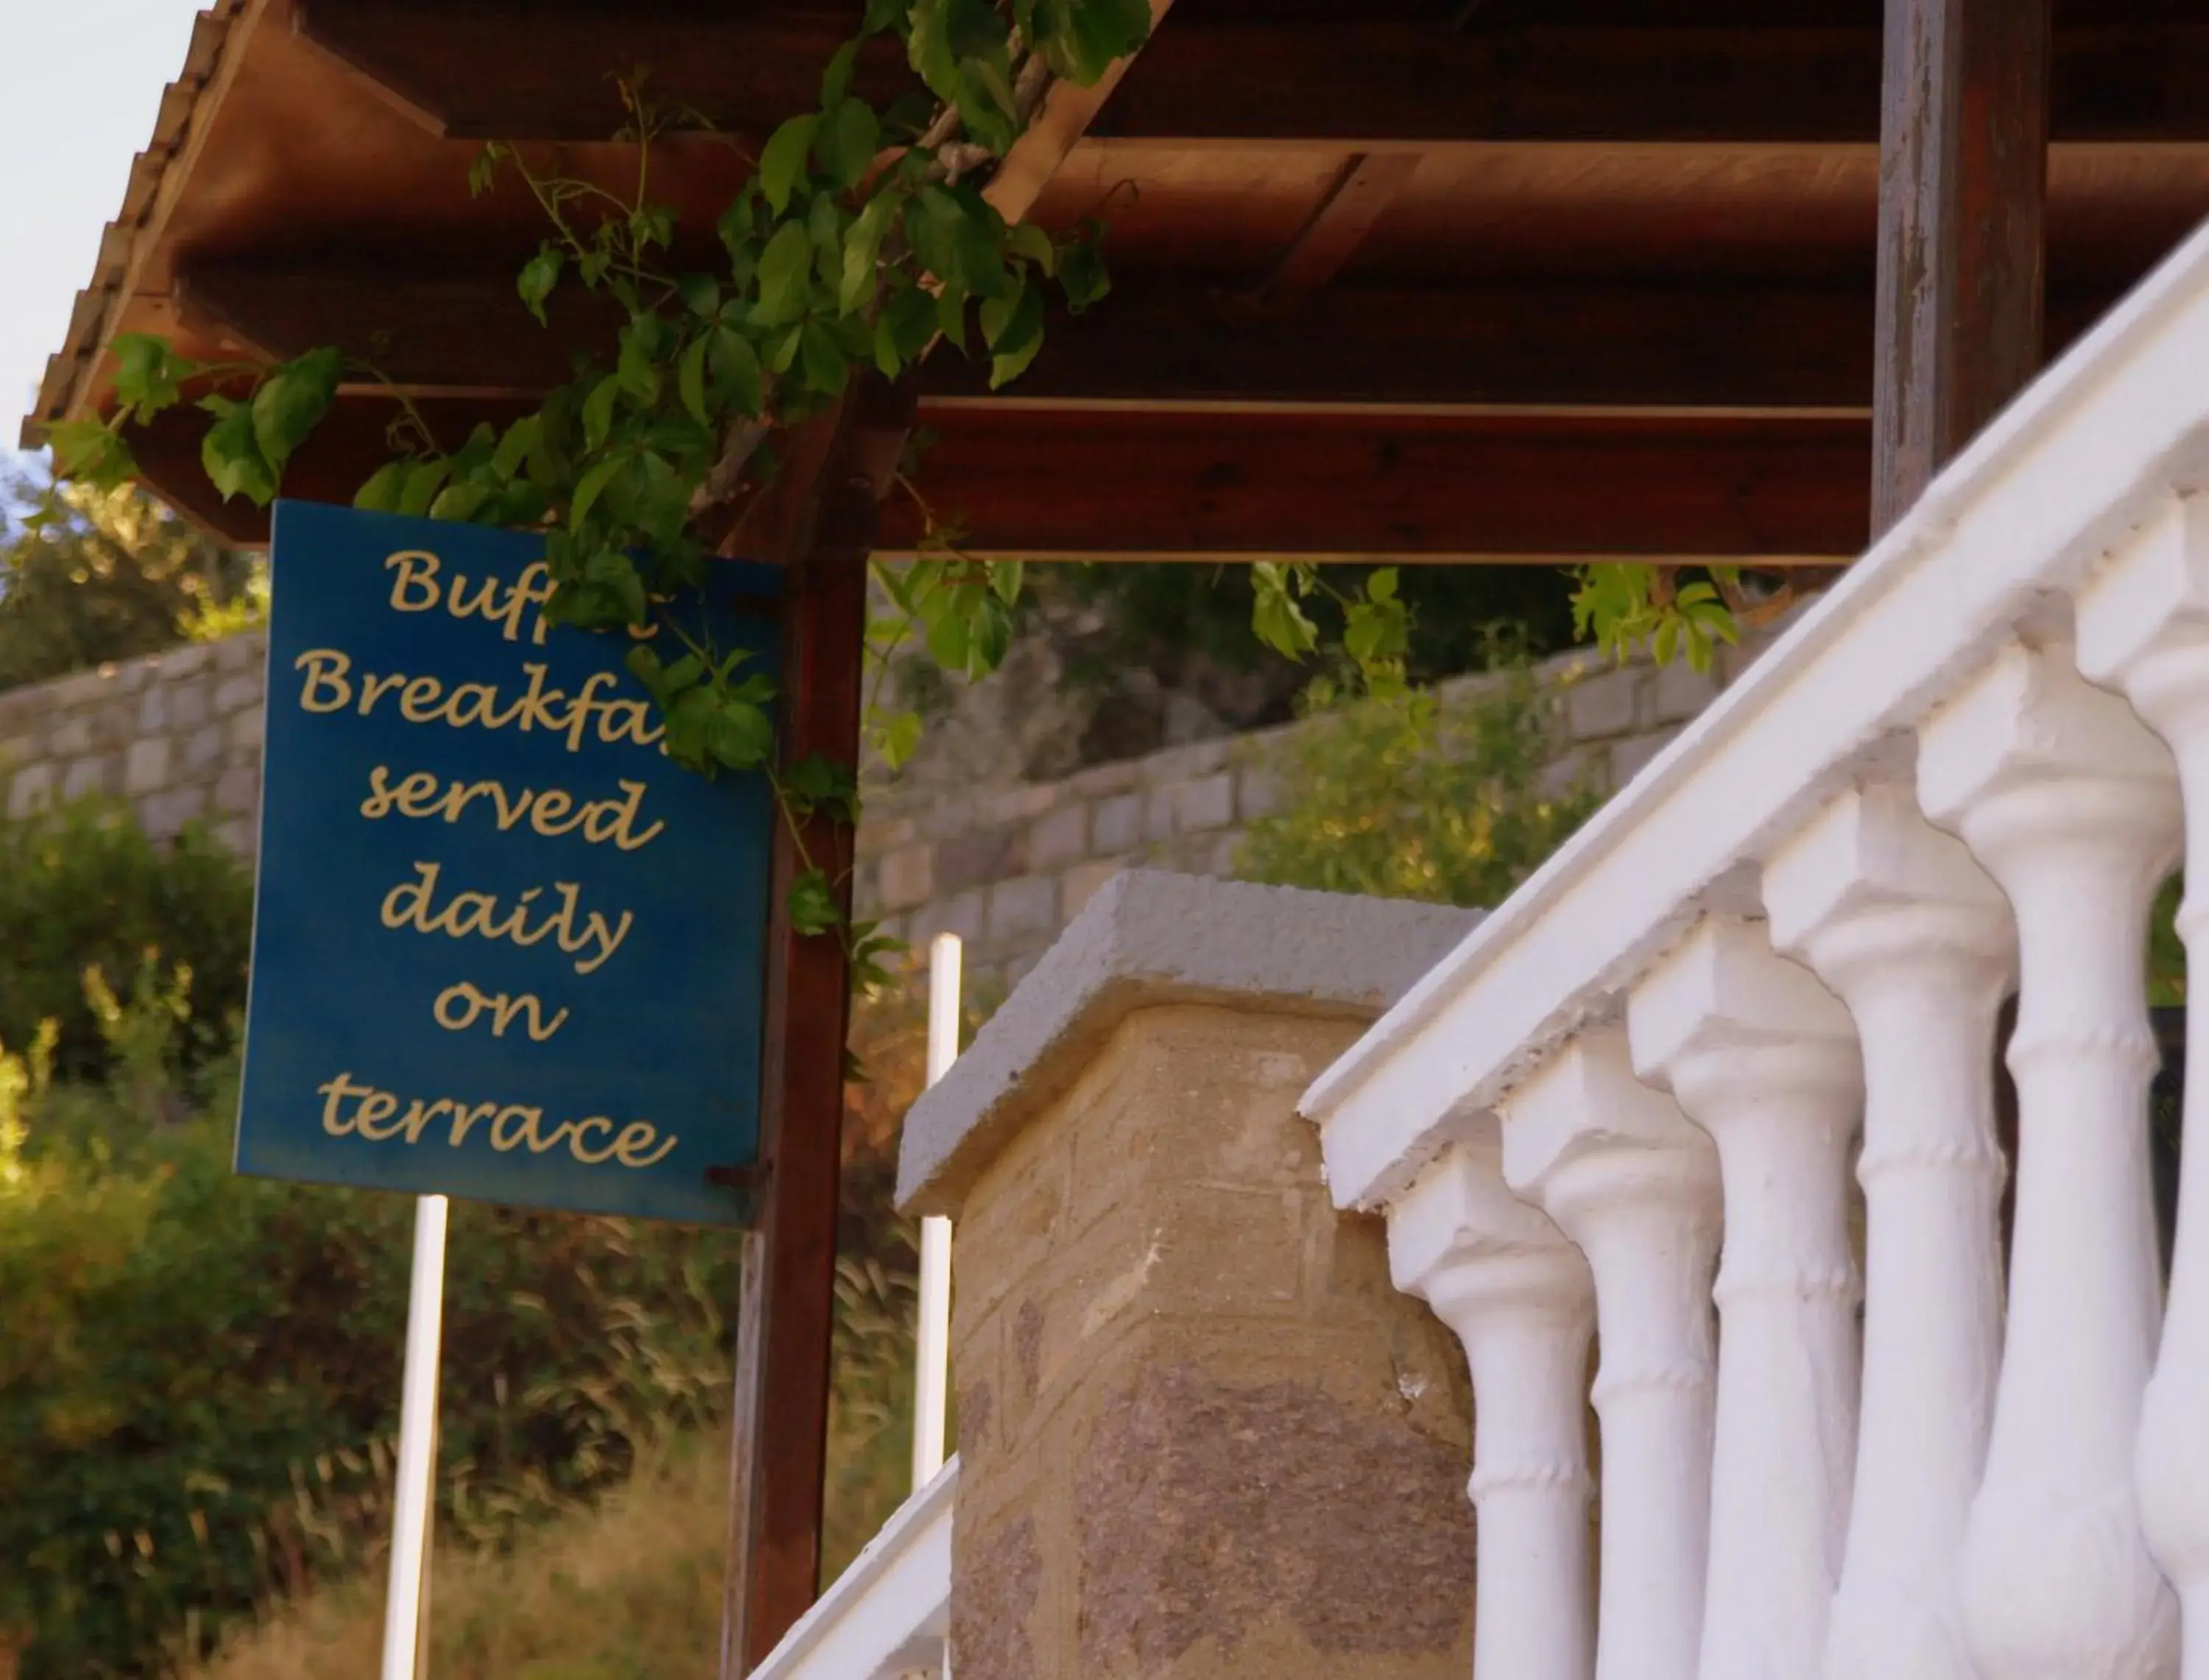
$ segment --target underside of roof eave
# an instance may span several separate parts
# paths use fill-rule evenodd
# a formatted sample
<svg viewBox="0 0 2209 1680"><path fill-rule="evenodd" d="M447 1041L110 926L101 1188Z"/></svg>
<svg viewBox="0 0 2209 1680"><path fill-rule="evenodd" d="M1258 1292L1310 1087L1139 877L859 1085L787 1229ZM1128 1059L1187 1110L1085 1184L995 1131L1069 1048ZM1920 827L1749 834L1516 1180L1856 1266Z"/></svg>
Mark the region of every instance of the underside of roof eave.
<svg viewBox="0 0 2209 1680"><path fill-rule="evenodd" d="M149 143L133 160L119 212L103 231L93 275L76 298L63 345L49 359L34 406L19 429L19 445L27 450L44 446L48 424L84 412L92 378L130 294L132 278L149 251L157 217L176 195L171 172L213 119L220 96L210 97L237 63L253 22L268 0L216 0L196 17L181 74L165 88Z"/></svg>

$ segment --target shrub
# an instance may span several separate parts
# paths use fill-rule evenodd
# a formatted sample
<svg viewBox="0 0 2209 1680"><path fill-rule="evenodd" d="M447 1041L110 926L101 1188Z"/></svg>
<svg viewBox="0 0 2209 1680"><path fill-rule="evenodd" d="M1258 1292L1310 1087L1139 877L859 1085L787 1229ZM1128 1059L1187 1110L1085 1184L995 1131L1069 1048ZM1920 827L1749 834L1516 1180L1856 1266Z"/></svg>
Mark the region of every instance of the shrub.
<svg viewBox="0 0 2209 1680"><path fill-rule="evenodd" d="M1321 685L1305 724L1284 737L1273 767L1281 794L1276 810L1251 825L1237 870L1246 879L1327 890L1490 907L1501 900L1578 827L1601 801L1591 787L1554 785L1555 702L1520 659L1466 694L1445 697L1430 689L1381 697L1348 695Z"/></svg>
<svg viewBox="0 0 2209 1680"><path fill-rule="evenodd" d="M0 822L0 1047L24 1048L49 1019L59 1025L54 1066L61 1079L102 1079L112 1058L98 1009L86 991L85 971L96 966L113 985L129 987L154 952L165 983L186 969L194 1030L178 1047L184 1063L196 1066L225 1047L227 1022L244 1008L253 888L249 869L196 826L165 847L151 842L125 805L87 798Z"/></svg>
<svg viewBox="0 0 2209 1680"><path fill-rule="evenodd" d="M43 472L0 473L0 690L247 627L266 617L261 570L248 556L213 544L148 493L134 485L104 490L80 484L58 484Z"/></svg>
<svg viewBox="0 0 2209 1680"><path fill-rule="evenodd" d="M0 1554L12 1562L0 1595L0 1619L33 1629L23 1677L141 1673L190 1621L200 1632L376 1554L386 1519L384 1453L395 1424L412 1218L409 1198L241 1179L231 1174L228 1111L107 1143L135 1119L127 1110L107 1113L91 1147L39 1153L36 1115L16 1183L0 1190ZM731 1352L718 1303L734 1298L735 1240L725 1234L457 1204L451 1220L442 1421L446 1513L464 1537L488 1545L623 1478L642 1445L676 1427L701 1425L722 1410Z"/></svg>
<svg viewBox="0 0 2209 1680"><path fill-rule="evenodd" d="M112 1075L104 1086L53 1081L31 1057L0 1057L0 1653L17 1638L22 1680L154 1673L311 1587L343 1581L376 1563L385 1543L411 1243L412 1198L233 1177L234 1064L226 1057L202 1070L200 1116L172 1123L173 1101L147 1102L181 1030L174 990L143 977L96 1017ZM497 1553L618 1484L667 1440L722 1427L734 1354L726 1309L737 1298L737 1234L455 1203L450 1222L441 1417L441 1516L447 1546ZM905 1495L909 1442L912 1296L911 1231L887 1207L894 1119L918 1086L918 1008L895 996L863 1009L853 1039L873 1078L852 1090L832 1413L828 1570L839 1570Z"/></svg>

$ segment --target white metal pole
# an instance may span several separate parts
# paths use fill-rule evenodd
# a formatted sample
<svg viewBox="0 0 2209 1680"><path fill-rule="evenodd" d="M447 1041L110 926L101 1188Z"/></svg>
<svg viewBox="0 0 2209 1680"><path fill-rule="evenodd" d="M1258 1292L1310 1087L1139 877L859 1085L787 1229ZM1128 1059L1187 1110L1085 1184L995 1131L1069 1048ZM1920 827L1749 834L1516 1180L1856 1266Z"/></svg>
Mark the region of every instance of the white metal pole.
<svg viewBox="0 0 2209 1680"><path fill-rule="evenodd" d="M402 1380L402 1410L382 1670L382 1680L416 1680L422 1637L430 1530L434 1508L438 1382L448 1208L445 1195L425 1195L418 1199Z"/></svg>
<svg viewBox="0 0 2209 1680"><path fill-rule="evenodd" d="M945 1463L951 1278L952 1225L948 1218L926 1217L922 1221L919 1266L912 1472L915 1490L932 1481ZM930 947L927 1081L931 1086L943 1076L959 1055L962 984L962 946L958 936L947 933L936 936Z"/></svg>

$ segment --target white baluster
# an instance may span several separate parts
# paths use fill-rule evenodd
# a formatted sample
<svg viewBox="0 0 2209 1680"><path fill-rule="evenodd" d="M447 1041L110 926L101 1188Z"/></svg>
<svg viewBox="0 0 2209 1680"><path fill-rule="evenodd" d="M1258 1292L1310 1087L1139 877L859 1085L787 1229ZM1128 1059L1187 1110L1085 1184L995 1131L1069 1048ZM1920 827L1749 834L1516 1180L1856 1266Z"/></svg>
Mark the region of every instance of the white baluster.
<svg viewBox="0 0 2209 1680"><path fill-rule="evenodd" d="M2078 659L2088 677L2122 687L2142 716L2174 750L2184 797L2188 894L2176 921L2193 968L2209 978L2209 500L2198 497L2173 504L2116 557L2080 599ZM2196 1059L2192 1047L2209 1045L2209 1012L2194 1006L2206 993L2196 985L2188 993L2188 1058L2179 1221L2159 1352L2141 1415L2136 1462L2141 1523L2152 1554L2177 1588L2182 1605L2183 1674L2190 1680L2209 1680L2209 1050Z"/></svg>
<svg viewBox="0 0 2209 1680"><path fill-rule="evenodd" d="M1845 1170L1862 1088L1855 1037L1846 1010L1807 970L1772 953L1761 924L1714 918L1705 921L1634 990L1628 1015L1634 1067L1643 1078L1667 1085L1717 1144L1724 1194L1724 1251L1715 1292L1721 1317L1709 1568L1700 1674L1702 1680L1792 1680L1817 1671L1847 1523L1857 1381L1857 1278L1848 1242Z"/></svg>
<svg viewBox="0 0 2209 1680"><path fill-rule="evenodd" d="M1593 1638L1590 1599L1586 1439L1586 1366L1593 1293L1586 1260L1539 1210L1512 1195L1501 1177L1501 1146L1495 1119L1486 1116L1389 1211L1390 1268L1397 1287L1425 1298L1465 1345L1474 1390L1475 1455L1470 1490L1477 1512L1475 1680L1590 1680Z"/></svg>
<svg viewBox="0 0 2209 1680"><path fill-rule="evenodd" d="M1694 1680L1698 1656L1707 1549L1714 1375L1710 1292L1720 1220L1717 1159L1707 1135L1688 1122L1673 1099L1634 1078L1624 1031L1613 1027L1583 1033L1512 1093L1504 1107L1504 1167L1510 1185L1538 1201L1586 1254L1594 1275L1601 1365L1592 1394L1602 1430L1600 1600L1596 1667L1597 1680Z"/></svg>
<svg viewBox="0 0 2209 1680"><path fill-rule="evenodd" d="M1959 841L1927 824L1908 789L1884 784L1839 798L1767 864L1762 888L1774 944L1808 964L1849 1006L1860 1037L1867 1089L1859 1171L1868 1209L1868 1288L1859 1436L1850 1529L1823 1671L1830 1680L1971 1680L1956 1580L1964 1534L1984 1460L2002 1334L1998 1201L2006 1168L1994 1128L1992 1073L1996 1018L2014 970L2014 938L2006 899Z"/></svg>
<svg viewBox="0 0 2209 1680"><path fill-rule="evenodd" d="M1973 1506L1964 1554L1962 1594L1970 1647L1983 1680L2141 1680L2176 1671L2175 1605L2140 1534L2132 1461L2140 1398L2157 1339L2158 1265L2146 1150L2146 1094L2157 1060L2144 1009L2144 936L2149 900L2176 854L2179 815L2170 756L2121 700L2089 686L2072 667L2068 648L2012 647L1921 728L1917 785L1924 810L1961 836L2010 897L2019 938L2020 1004L2008 1057L2019 1098L2019 1141L2006 1346L1983 1485Z"/></svg>

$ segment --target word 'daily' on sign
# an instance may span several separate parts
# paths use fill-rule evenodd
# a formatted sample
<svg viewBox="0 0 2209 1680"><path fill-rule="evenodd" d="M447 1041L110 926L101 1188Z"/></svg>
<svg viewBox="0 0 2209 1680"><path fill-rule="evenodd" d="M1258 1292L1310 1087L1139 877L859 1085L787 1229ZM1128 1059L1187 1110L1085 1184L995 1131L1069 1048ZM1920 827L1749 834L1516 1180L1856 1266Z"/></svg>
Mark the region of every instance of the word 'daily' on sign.
<svg viewBox="0 0 2209 1680"><path fill-rule="evenodd" d="M756 1153L771 794L757 774L707 780L667 759L651 703L623 665L628 641L551 624L540 538L286 502L275 517L261 864L238 1148L241 1171L689 1221L734 1222L748 1213L724 1168L749 1165ZM719 567L687 632L773 672L773 571Z"/></svg>

